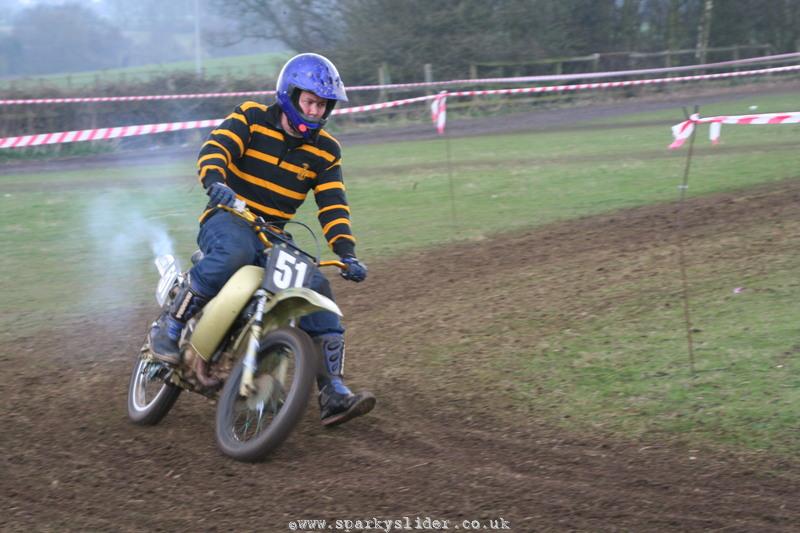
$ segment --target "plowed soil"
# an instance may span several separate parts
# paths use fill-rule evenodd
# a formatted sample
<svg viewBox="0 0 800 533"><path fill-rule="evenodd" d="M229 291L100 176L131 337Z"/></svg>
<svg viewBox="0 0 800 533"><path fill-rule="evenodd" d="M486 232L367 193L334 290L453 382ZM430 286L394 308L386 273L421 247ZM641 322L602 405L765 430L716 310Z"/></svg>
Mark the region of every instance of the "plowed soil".
<svg viewBox="0 0 800 533"><path fill-rule="evenodd" d="M213 406L198 396L185 394L157 428L137 428L126 421L126 387L131 364L154 309L137 309L134 321L96 315L2 347L3 452L1 483L4 507L0 520L3 530L288 531L291 520L320 518L329 520L386 519L441 519L464 531L463 520L477 520L488 526L503 517L514 531L796 531L800 516L796 501L800 488L800 464L761 455L692 449L680 442L628 440L587 432L565 432L551 420L512 406L502 383L487 383L470 370L482 356L432 371L421 371L422 347L458 342L473 324L504 312L504 297L490 298L474 288L501 286L503 280L526 277L533 297L514 300L516 312L531 311L544 300L562 325L583 311L576 295L597 285L598 261L613 270L615 257L649 252L674 238L675 205L661 205L544 227L494 240L487 246L457 245L413 257L403 264L373 264L369 281L361 285L334 283L350 327L348 370L351 384L369 387L380 400L374 413L334 430L320 428L313 405L296 431L276 454L262 464L239 464L218 454L213 441ZM739 233L751 224L800 222L800 181L794 180L756 190L693 200L686 204L686 229L691 235ZM420 277L421 262L445 267ZM506 261L510 249L517 260Z"/></svg>

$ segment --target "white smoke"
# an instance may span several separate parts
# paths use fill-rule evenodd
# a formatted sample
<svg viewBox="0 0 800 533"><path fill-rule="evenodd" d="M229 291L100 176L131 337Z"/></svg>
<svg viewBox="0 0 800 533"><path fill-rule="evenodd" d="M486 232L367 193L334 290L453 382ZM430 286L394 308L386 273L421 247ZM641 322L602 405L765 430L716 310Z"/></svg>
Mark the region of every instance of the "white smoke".
<svg viewBox="0 0 800 533"><path fill-rule="evenodd" d="M149 240L152 253L154 258L165 254L175 255L173 243L166 230L163 226L153 224L152 222L148 222L148 226L147 229L150 234Z"/></svg>
<svg viewBox="0 0 800 533"><path fill-rule="evenodd" d="M142 301L142 296L150 296L151 292L141 285L151 281L153 290L159 280L153 261L159 255L174 254L174 244L167 227L154 216L149 218L133 208L138 202L130 201L126 192L110 192L95 197L86 214L87 233L91 240L91 261L92 289L89 303L93 308L102 303L118 308L132 301Z"/></svg>
<svg viewBox="0 0 800 533"><path fill-rule="evenodd" d="M148 220L140 213L130 210L124 206L119 206L113 213L113 224L102 224L102 231L106 232L111 231L111 239L106 241L110 252L113 256L126 257L141 255L141 251L147 244L154 258L165 254L174 254L173 242L164 226L152 220Z"/></svg>

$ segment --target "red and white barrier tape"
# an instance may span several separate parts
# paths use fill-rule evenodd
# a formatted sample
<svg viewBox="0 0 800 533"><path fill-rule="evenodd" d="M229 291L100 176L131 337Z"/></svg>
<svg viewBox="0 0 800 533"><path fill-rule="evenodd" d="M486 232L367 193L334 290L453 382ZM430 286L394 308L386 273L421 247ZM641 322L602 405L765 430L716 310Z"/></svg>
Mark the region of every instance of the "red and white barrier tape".
<svg viewBox="0 0 800 533"><path fill-rule="evenodd" d="M53 144L114 139L118 138L193 129L214 127L222 123L224 119L210 119L206 120L142 125L136 125L121 127L80 130L0 138L0 149L7 148L18 148ZM432 99L436 98L436 95L401 100L334 110L332 114L351 114L395 107Z"/></svg>
<svg viewBox="0 0 800 533"><path fill-rule="evenodd" d="M366 105L335 109L332 113L334 115L339 115L373 111L396 107L429 100L434 99L438 96L436 95L425 96L412 98Z"/></svg>
<svg viewBox="0 0 800 533"><path fill-rule="evenodd" d="M570 74L505 77L474 79L461 79L445 81L379 85L370 85L349 87L348 90L405 89L442 87L446 86L503 83L555 82L582 79L593 79L651 74L660 74L698 70L733 67L758 63L786 61L800 58L800 52L791 53L704 64L669 67L615 71L589 72Z"/></svg>
<svg viewBox="0 0 800 533"><path fill-rule="evenodd" d="M142 125L136 125L124 127L106 128L82 130L10 137L0 139L0 148L17 148L44 145L110 139L173 131L219 126L223 119L208 120Z"/></svg>
<svg viewBox="0 0 800 533"><path fill-rule="evenodd" d="M771 61L779 61L800 58L800 53L791 53L723 62L686 66L618 71L595 72L561 75L550 75L453 80L436 82L426 82L395 84L352 86L347 91L429 88L459 85L505 83L520 83L566 81L577 79L593 79L622 76L631 76L649 74L659 74L704 69L720 68ZM125 96L85 97L22 99L0 99L0 105L29 105L52 104L118 102L176 100L258 96L275 95L275 90L224 92L181 94ZM765 72L773 69L763 69L755 72Z"/></svg>
<svg viewBox="0 0 800 533"><path fill-rule="evenodd" d="M721 124L759 125L800 123L800 112L788 112L786 113L769 113L749 115L705 117L701 117L697 114L692 114L689 119L672 127L672 133L675 140L668 148L676 149L682 146L692 134L697 124L710 123L709 136L713 144L718 144L721 133Z"/></svg>
<svg viewBox="0 0 800 533"><path fill-rule="evenodd" d="M91 129L0 138L0 148L18 148L43 145L111 139L126 137L184 130L213 127L217 126L222 123L224 119L210 119L206 120L142 125L135 125L123 127ZM436 98L435 95L395 101L334 110L332 114L349 114L391 108Z"/></svg>
<svg viewBox="0 0 800 533"><path fill-rule="evenodd" d="M708 80L743 77L766 74L773 74L800 71L800 65L788 66L757 70L675 77L638 80L630 80L607 82L599 82L580 84L507 89L468 91L458 91L448 92L448 97L507 94L541 93L596 89L615 88L648 85L657 85L690 81Z"/></svg>
<svg viewBox="0 0 800 533"><path fill-rule="evenodd" d="M443 92L438 94L367 105L335 109L332 114L342 115L386 109L424 101L456 97L520 94L530 94L613 88L703 80L730 78L798 71L799 65L758 70L642 80L632 80L568 85L486 90ZM0 138L0 148L15 148L38 145L97 140L216 126L222 119L208 120L95 129ZM442 118L442 132L444 127L444 118Z"/></svg>
<svg viewBox="0 0 800 533"><path fill-rule="evenodd" d="M440 135L444 134L446 122L446 103L447 91L441 91L432 102L431 107L431 117L437 131Z"/></svg>
<svg viewBox="0 0 800 533"><path fill-rule="evenodd" d="M28 99L10 99L0 100L0 105L27 105L50 104L79 103L120 102L168 100L197 99L231 97L244 97L270 95L275 94L275 90L267 90L263 91L248 91L238 92L182 94L130 96L86 97L54 98Z"/></svg>

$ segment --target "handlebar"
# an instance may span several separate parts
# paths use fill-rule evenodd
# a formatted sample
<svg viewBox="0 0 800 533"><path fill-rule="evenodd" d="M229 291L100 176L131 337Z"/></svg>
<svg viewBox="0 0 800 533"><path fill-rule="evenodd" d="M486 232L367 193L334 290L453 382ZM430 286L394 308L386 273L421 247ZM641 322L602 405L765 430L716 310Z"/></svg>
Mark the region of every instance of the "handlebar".
<svg viewBox="0 0 800 533"><path fill-rule="evenodd" d="M320 261L318 265L319 266L321 267L334 266L338 268L343 271L348 269L348 266L344 263L340 261L336 260L331 260L329 261Z"/></svg>
<svg viewBox="0 0 800 533"><path fill-rule="evenodd" d="M281 241L307 255L311 256L292 243L283 233L283 231L268 222L248 209L245 203L241 200L237 199L234 207L230 207L219 203L216 207L226 211L248 222L257 234L260 241L264 244L266 248L270 248L274 245L265 235L265 233ZM335 260L331 260L321 261L314 257L318 267L336 267L343 271L347 270L348 266L341 261Z"/></svg>

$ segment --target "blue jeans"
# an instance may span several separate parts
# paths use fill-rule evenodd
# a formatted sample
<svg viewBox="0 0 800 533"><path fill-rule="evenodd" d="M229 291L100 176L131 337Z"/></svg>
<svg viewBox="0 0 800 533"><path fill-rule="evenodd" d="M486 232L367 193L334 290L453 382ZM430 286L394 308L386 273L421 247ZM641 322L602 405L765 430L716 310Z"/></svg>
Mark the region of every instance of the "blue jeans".
<svg viewBox="0 0 800 533"><path fill-rule="evenodd" d="M205 220L202 224L198 235L197 242L205 257L190 269L191 288L201 295L210 299L216 295L232 275L242 267L248 265L264 265L263 245L248 224L234 215L224 211L218 211ZM337 315L328 311L319 311L300 318L299 326L312 337L330 333L344 334L345 329ZM311 279L310 288L333 300L333 294L328 280L321 272L316 271Z"/></svg>

